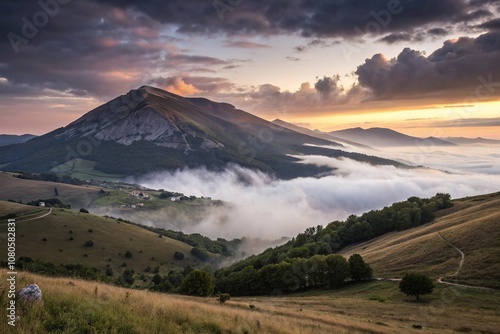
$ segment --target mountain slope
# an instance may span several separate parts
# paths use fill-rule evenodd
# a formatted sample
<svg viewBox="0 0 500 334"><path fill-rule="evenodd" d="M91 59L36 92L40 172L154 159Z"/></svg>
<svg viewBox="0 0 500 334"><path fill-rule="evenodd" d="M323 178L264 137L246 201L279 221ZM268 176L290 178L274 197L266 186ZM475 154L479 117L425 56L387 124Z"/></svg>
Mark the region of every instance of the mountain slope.
<svg viewBox="0 0 500 334"><path fill-rule="evenodd" d="M37 136L29 134L19 135L12 135L0 134L0 146L5 146L13 144L23 143L28 141L36 137L38 137Z"/></svg>
<svg viewBox="0 0 500 334"><path fill-rule="evenodd" d="M414 137L403 134L390 129L382 128L375 128L363 129L359 127L329 132L331 135L348 140L354 141L365 145L379 147L416 146L414 147L425 146L455 146L457 145L441 139L433 137L423 138Z"/></svg>
<svg viewBox="0 0 500 334"><path fill-rule="evenodd" d="M379 277L400 277L408 271L419 271L430 275L435 278L453 274L458 268L461 257L460 253L439 236L438 232L448 241L460 249L466 254L464 264L458 275L447 280L467 284L488 286L500 288L500 232L498 225L500 218L500 193L491 194L454 200L454 206L441 212L436 220L432 223L405 231L391 233L352 247L342 250L342 254L348 256L354 253L359 253L374 269L375 274Z"/></svg>
<svg viewBox="0 0 500 334"><path fill-rule="evenodd" d="M230 162L249 168L256 169L284 178L303 176L314 176L330 170L329 168L295 163L299 160L292 155L319 154L334 157L347 157L376 164L402 165L393 161L330 149L307 146L303 144L332 145L331 141L299 133L276 125L224 103L218 103L200 98L185 98L156 88L143 86L111 101L91 111L67 126L32 140L27 143L0 148L0 168L4 170L14 170L36 172L53 172L69 174L83 172L80 174L105 173L119 175L140 175L154 171L206 167L213 170L223 169ZM93 170L88 171L88 166L92 166ZM83 171L82 162L87 170Z"/></svg>

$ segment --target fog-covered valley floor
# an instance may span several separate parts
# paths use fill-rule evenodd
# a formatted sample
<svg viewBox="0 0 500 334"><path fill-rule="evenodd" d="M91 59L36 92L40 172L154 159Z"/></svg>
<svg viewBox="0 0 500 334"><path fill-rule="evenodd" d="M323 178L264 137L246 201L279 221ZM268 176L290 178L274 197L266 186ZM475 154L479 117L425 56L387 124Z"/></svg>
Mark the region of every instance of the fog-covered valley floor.
<svg viewBox="0 0 500 334"><path fill-rule="evenodd" d="M320 156L301 157L303 163L332 166L337 169L333 174L319 178L298 178L286 181L273 179L263 173L232 166L220 173L201 169L150 174L136 182L149 188L173 190L190 195L210 197L223 200L231 205L209 208L203 221L183 227L184 232L199 233L210 237L239 238L244 236L271 239L295 235L310 226L325 225L334 220L342 220L351 214L360 214L369 210L381 208L394 202L406 199L411 196L428 197L440 192L448 192L455 198L500 191L500 154L497 146L464 146L448 148L439 147L419 148L395 148L361 152L401 161L411 165L422 165L430 168L399 169L391 166L373 166L347 159L337 159Z"/></svg>

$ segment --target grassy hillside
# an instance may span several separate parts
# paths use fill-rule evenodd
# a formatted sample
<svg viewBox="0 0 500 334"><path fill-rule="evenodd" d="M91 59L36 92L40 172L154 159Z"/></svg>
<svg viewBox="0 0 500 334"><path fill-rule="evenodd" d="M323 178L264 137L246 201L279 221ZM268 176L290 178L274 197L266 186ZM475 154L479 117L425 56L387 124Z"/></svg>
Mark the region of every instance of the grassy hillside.
<svg viewBox="0 0 500 334"><path fill-rule="evenodd" d="M57 264L80 264L90 267L96 267L104 272L107 266L112 267L114 274L121 274L124 269L133 269L137 275L143 273L146 267L160 267L160 274L167 274L170 269L181 268L188 266L200 267L206 265L192 256L190 252L192 247L182 242L165 237L160 238L157 234L137 226L118 221L114 219L95 216L62 209L54 209L51 214L41 219L25 221L19 220L16 225L16 237L17 255L30 257L40 260ZM34 208L12 203L6 203L0 202L0 208L4 207L8 212L12 209L22 210L21 206L28 209ZM6 236L6 222L1 222L0 227L0 242L4 244ZM177 251L183 252L185 256L184 260L176 260L173 255ZM95 244L91 247L83 246L89 239ZM124 256L128 250L132 253L131 259ZM2 252L0 259L5 260L6 252Z"/></svg>
<svg viewBox="0 0 500 334"><path fill-rule="evenodd" d="M12 177L17 174L12 173L0 172L0 200L7 200L11 199L17 201L27 202L40 199L54 198L54 189L57 188L59 195L57 196L63 203L71 205L71 207L76 209L88 207L93 201L99 197L99 188L88 186L79 186L60 183L42 181L26 180Z"/></svg>
<svg viewBox="0 0 500 334"><path fill-rule="evenodd" d="M438 235L438 231L446 239L465 253L465 259L464 264L458 275L448 280L460 283L475 285L482 285L500 288L500 193L491 194L454 200L454 207L439 212L435 222L405 231L389 233L373 240L342 250L342 254L348 256L354 253L359 253L373 267L375 276L382 277L401 277L405 272L416 270L426 273L435 278L452 274L457 270L461 257L460 253Z"/></svg>
<svg viewBox="0 0 500 334"><path fill-rule="evenodd" d="M267 333L284 334L379 333L499 333L500 323L500 292L488 292L439 286L433 295L426 296L423 302L415 303L399 292L395 282L372 282L348 286L334 292L316 291L301 295L251 298L234 298L222 305L218 304L214 298L196 298L124 289L98 283L66 278L50 278L21 272L18 276L18 288L33 283L38 284L43 292L44 303L32 305L18 301L17 312L16 333L26 334L37 333L167 333L171 334L184 333L196 334L213 333ZM0 294L0 307L5 308L7 304L7 293ZM0 332L7 333L9 329L6 321L1 321ZM6 282L2 279L0 286L4 290ZM5 277L6 272L0 269L0 276Z"/></svg>

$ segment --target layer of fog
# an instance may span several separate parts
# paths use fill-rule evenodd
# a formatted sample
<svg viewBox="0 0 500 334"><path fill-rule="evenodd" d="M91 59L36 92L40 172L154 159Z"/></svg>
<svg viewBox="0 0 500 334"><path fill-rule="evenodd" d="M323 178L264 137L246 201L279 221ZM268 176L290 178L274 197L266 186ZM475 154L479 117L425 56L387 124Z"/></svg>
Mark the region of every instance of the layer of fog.
<svg viewBox="0 0 500 334"><path fill-rule="evenodd" d="M416 163L442 169L453 169L457 174L430 169L400 169L390 166L373 166L348 159L336 159L319 156L302 157L304 163L330 166L336 168L335 174L319 178L299 178L286 181L273 179L262 173L235 166L230 167L221 173L200 169L152 174L136 182L150 188L178 191L190 195L210 197L222 200L232 205L208 208L200 221L181 228L185 232L192 233L196 232L214 238L220 237L227 238L252 237L270 239L275 239L284 236L293 236L310 226L325 225L334 220L342 220L351 214L359 214L373 209L377 209L412 196L428 197L440 192L448 192L455 198L500 191L500 176L498 170L500 156L489 151L484 155L473 154L469 157L463 152L448 152L444 151L426 155L425 160ZM413 153L387 152L387 157L392 154L404 160ZM486 169L497 172L488 174L478 173ZM169 228L169 218L165 217L165 225L160 227Z"/></svg>
<svg viewBox="0 0 500 334"><path fill-rule="evenodd" d="M500 175L500 145L475 144L473 145L464 145L449 147L432 146L402 147L388 147L373 149L366 149L345 145L343 150L351 152L357 152L381 157L398 161L413 166L423 166L455 173L467 173L471 172L487 174ZM338 149L336 146L318 146L327 148ZM319 145L309 145L313 147Z"/></svg>

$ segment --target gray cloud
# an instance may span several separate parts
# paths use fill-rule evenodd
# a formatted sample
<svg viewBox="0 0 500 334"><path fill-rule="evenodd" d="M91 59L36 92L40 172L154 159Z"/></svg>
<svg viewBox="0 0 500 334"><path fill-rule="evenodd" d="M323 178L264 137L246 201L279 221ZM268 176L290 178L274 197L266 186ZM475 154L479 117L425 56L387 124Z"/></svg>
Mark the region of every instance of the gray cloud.
<svg viewBox="0 0 500 334"><path fill-rule="evenodd" d="M251 49L266 48L270 48L270 46L266 44L259 43L248 41L241 40L235 41L231 40L229 41L225 41L223 45L226 47L240 48Z"/></svg>
<svg viewBox="0 0 500 334"><path fill-rule="evenodd" d="M412 35L408 33L396 32L397 33L392 33L381 38L379 41L384 42L388 44L392 44L400 42L407 42L412 40L413 39Z"/></svg>
<svg viewBox="0 0 500 334"><path fill-rule="evenodd" d="M448 41L439 49L427 56L418 51L406 47L396 58L387 59L381 54L374 55L371 59L367 59L363 65L359 66L356 72L360 85L371 90L377 99L384 99L419 98L432 97L438 100L442 98L454 100L461 93L475 96L477 101L497 98L500 94L499 79L500 81L500 69L497 65L500 54L500 33L490 32L476 38L462 37L455 41Z"/></svg>

